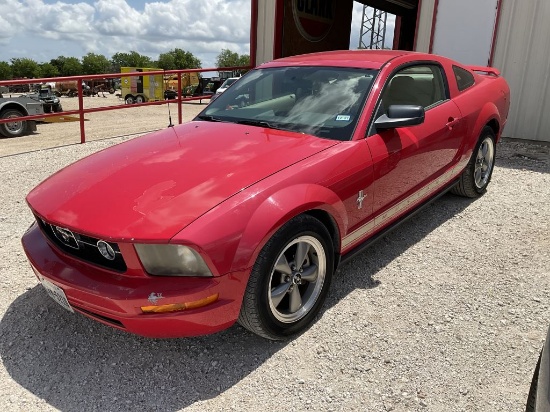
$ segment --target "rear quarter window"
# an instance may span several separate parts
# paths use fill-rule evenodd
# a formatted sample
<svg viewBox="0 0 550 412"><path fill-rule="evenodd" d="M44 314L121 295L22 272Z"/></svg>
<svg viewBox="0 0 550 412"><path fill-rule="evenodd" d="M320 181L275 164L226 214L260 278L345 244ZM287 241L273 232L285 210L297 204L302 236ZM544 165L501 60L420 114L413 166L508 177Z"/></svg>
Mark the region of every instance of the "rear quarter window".
<svg viewBox="0 0 550 412"><path fill-rule="evenodd" d="M453 66L453 70L457 83L459 91L462 91L467 89L475 84L474 76L468 71L462 68L457 66Z"/></svg>

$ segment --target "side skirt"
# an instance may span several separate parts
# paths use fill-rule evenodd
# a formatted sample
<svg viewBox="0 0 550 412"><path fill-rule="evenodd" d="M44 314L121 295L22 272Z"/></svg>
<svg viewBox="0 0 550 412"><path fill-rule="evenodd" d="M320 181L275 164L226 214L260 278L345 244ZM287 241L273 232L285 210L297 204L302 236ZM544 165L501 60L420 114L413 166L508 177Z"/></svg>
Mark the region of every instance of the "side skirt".
<svg viewBox="0 0 550 412"><path fill-rule="evenodd" d="M403 223L414 216L428 206L433 202L445 194L454 186L458 183L459 179L458 177L434 195L423 202L410 212L403 216L387 227L368 238L364 241L345 254L341 256L339 264L345 263L352 259L359 254L363 252L379 240L395 229Z"/></svg>

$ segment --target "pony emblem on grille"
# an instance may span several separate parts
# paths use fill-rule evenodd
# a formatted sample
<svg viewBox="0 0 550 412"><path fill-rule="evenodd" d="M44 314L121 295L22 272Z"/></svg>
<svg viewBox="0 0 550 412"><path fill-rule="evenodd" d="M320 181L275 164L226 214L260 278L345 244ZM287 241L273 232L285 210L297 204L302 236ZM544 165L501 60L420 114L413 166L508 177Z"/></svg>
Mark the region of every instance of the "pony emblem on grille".
<svg viewBox="0 0 550 412"><path fill-rule="evenodd" d="M65 245L75 249L79 249L79 244L74 234L71 230L57 226L51 225L52 230L57 239Z"/></svg>

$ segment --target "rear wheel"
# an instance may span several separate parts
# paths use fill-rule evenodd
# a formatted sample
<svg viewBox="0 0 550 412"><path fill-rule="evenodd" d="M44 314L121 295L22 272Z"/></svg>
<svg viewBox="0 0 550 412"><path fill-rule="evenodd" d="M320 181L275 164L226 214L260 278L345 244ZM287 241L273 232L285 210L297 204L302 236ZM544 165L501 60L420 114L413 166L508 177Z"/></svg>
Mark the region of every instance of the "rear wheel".
<svg viewBox="0 0 550 412"><path fill-rule="evenodd" d="M144 103L146 100L144 96L140 95L138 95L135 100L137 104L142 103Z"/></svg>
<svg viewBox="0 0 550 412"><path fill-rule="evenodd" d="M125 103L128 104L133 104L135 101L133 96L131 95L129 95L125 97Z"/></svg>
<svg viewBox="0 0 550 412"><path fill-rule="evenodd" d="M23 135L28 131L28 126L26 121L10 121L12 122L4 123L0 124L0 134L6 137L18 137ZM1 119L15 118L24 116L26 115L18 110L14 109L4 110L0 115Z"/></svg>
<svg viewBox="0 0 550 412"><path fill-rule="evenodd" d="M238 321L242 326L259 335L269 339L280 340L301 332L310 326L323 304L329 289L334 269L334 254L329 232L319 220L307 215L301 215L289 221L277 231L261 250L251 272Z"/></svg>
<svg viewBox="0 0 550 412"><path fill-rule="evenodd" d="M452 188L451 192L465 197L474 198L481 196L486 190L492 176L495 161L496 147L495 143L496 139L494 132L490 127L485 126L482 132L468 164L464 170L457 185Z"/></svg>

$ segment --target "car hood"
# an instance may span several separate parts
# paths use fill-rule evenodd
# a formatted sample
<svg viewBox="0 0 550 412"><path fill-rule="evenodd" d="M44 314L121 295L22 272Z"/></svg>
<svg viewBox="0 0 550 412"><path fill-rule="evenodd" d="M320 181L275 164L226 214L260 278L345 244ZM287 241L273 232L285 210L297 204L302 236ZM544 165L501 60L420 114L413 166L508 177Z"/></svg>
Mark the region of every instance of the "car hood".
<svg viewBox="0 0 550 412"><path fill-rule="evenodd" d="M166 241L207 211L243 189L276 172L338 143L303 134L228 123L196 121L147 135L110 148L81 160L54 174L30 192L26 199L32 209L46 221L92 236L112 240Z"/></svg>

